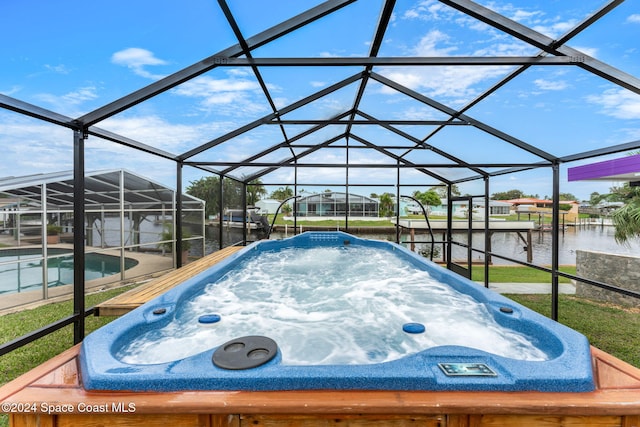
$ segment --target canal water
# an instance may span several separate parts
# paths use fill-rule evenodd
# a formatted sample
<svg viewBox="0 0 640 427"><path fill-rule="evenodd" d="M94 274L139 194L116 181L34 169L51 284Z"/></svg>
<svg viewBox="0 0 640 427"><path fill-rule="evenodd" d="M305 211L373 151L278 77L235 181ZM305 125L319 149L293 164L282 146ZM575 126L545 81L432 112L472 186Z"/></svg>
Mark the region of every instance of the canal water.
<svg viewBox="0 0 640 427"><path fill-rule="evenodd" d="M559 264L564 265L576 265L576 250L584 250L597 251L623 255L640 256L640 239L635 239L627 244L620 244L615 241L614 234L614 227L605 225L569 226L559 236ZM526 262L527 257L526 243L515 233L495 233L492 237L492 252L504 256ZM533 231L532 236L533 263L537 265L550 265L552 253L552 233ZM207 252L215 251L218 247L217 237L217 228L207 227L207 236L206 240ZM224 243L242 241L242 231L232 229L225 232ZM359 237L395 241L395 233L375 233L371 234L361 234ZM484 250L484 236L481 232L472 236L472 245L474 249ZM466 249L453 246L453 259L466 259ZM417 244L416 251L421 252L430 251L430 244ZM512 263L494 257L491 262L496 265L508 265ZM466 243L466 234L455 234L454 241ZM483 254L473 251L473 262L482 262ZM255 232L251 232L247 239L256 240L264 237ZM271 239L277 239L285 237L284 233L275 232L271 234ZM436 261L442 253L441 244L434 252ZM428 240L427 235L418 235L415 240ZM404 243L409 240L409 236L405 233L401 239ZM436 240L441 239L441 235L436 235ZM521 234L526 239L526 232ZM293 235L289 231L288 236Z"/></svg>
<svg viewBox="0 0 640 427"><path fill-rule="evenodd" d="M576 265L576 250L583 250L596 251L622 255L640 256L640 240L636 239L626 245L622 245L616 242L614 236L614 227L608 226L591 225L587 226L569 227L559 235L559 265ZM526 255L525 244L513 233L496 233L492 239L493 252L520 260L526 261ZM552 253L552 235L548 232L532 232L533 264L550 265ZM494 259L494 264L502 264L507 262Z"/></svg>

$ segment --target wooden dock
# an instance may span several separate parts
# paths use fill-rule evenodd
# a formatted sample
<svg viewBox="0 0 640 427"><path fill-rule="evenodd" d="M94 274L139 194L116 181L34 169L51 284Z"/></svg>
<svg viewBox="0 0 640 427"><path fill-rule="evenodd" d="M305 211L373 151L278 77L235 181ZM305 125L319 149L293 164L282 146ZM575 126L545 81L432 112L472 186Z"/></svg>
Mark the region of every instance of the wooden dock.
<svg viewBox="0 0 640 427"><path fill-rule="evenodd" d="M489 221L489 227L486 231L484 220L477 220L471 221L471 228L468 220L453 220L451 230L452 233L483 233L488 232L490 236L496 233L515 233L522 242L526 252L526 260L529 264L533 262L533 254L532 231L539 229L534 221ZM445 241L448 228L447 221L441 220L431 220L428 225L426 221L413 219L411 220L401 220L397 222L398 226L405 230L409 230L410 240L410 250L415 250L415 235L416 231L423 231L431 229L432 233L438 233L442 235L441 241ZM490 253L492 249L491 246L485 249ZM491 264L491 256L489 256L489 261ZM445 258L442 262L446 262Z"/></svg>
<svg viewBox="0 0 640 427"><path fill-rule="evenodd" d="M94 314L97 316L119 316L125 314L167 291L191 277L205 270L223 260L243 248L242 246L230 246L187 264L160 277L104 302L96 306Z"/></svg>
<svg viewBox="0 0 640 427"><path fill-rule="evenodd" d="M594 392L576 393L513 392L407 391L310 390L302 391L200 391L164 392L86 391L81 384L78 360L79 346L76 346L0 388L0 400L4 412L9 412L11 426L131 426L274 427L381 427L405 427L412 426L443 427L497 427L501 426L550 427L568 426L635 427L640 426L640 370L592 347L592 358L597 387Z"/></svg>

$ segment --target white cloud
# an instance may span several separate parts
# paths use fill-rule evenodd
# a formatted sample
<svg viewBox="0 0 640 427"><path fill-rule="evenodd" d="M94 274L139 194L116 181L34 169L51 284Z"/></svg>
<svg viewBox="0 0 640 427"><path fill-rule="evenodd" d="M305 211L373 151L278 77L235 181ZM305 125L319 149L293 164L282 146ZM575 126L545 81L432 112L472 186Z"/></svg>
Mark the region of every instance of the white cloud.
<svg viewBox="0 0 640 427"><path fill-rule="evenodd" d="M191 97L206 97L226 92L232 92L258 90L260 88L257 82L244 79L215 79L208 76L199 77L190 81L186 82L178 87L175 91L178 94Z"/></svg>
<svg viewBox="0 0 640 427"><path fill-rule="evenodd" d="M165 76L148 72L145 67L150 66L167 65L166 61L156 58L152 52L141 48L128 48L114 53L111 58L112 63L117 65L126 66L139 76L152 79L159 79Z"/></svg>
<svg viewBox="0 0 640 427"><path fill-rule="evenodd" d="M88 101L98 98L97 92L97 88L92 86L88 87L84 87L72 92L67 93L63 97L64 100L73 105L77 105L82 103Z"/></svg>
<svg viewBox="0 0 640 427"><path fill-rule="evenodd" d="M203 124L193 125L174 123L169 122L158 116L151 115L143 116L121 117L112 117L100 123L100 127L151 146L174 153L179 153L200 144L206 141L237 126L228 122L208 122Z"/></svg>
<svg viewBox="0 0 640 427"><path fill-rule="evenodd" d="M23 88L22 86L14 85L15 86L11 86L9 89L5 90L0 90L0 94L1 93L8 96L12 96L17 93L21 91Z"/></svg>
<svg viewBox="0 0 640 427"><path fill-rule="evenodd" d="M557 16L547 17L543 10L533 10L517 7L510 3L500 4L489 2L484 6L506 17L522 24L550 37L556 37L566 32L574 27L578 21L574 19L562 20ZM500 31L476 19L462 14L454 9L434 0L427 0L419 2L413 7L404 12L402 19L413 20L419 19L427 21L450 22L455 22L460 26L480 32L489 32L500 35Z"/></svg>
<svg viewBox="0 0 640 427"><path fill-rule="evenodd" d="M564 81L551 81L543 79L537 79L533 81L537 88L542 90L553 91L557 91L566 89L569 85Z"/></svg>
<svg viewBox="0 0 640 427"><path fill-rule="evenodd" d="M215 107L215 113L226 115L232 115L236 116L242 113L248 113L253 114L262 112L266 112L267 105L263 99L253 100L255 96L262 97L262 92L260 86L256 81L242 78L228 78L216 79L210 76L202 76L184 83L175 89L172 93L182 96L201 99L199 106L204 110L208 111Z"/></svg>
<svg viewBox="0 0 640 427"><path fill-rule="evenodd" d="M587 97L587 100L592 103L600 105L603 108L602 113L616 118L625 119L640 119L640 95L635 94L625 89L609 89L599 95L594 95Z"/></svg>
<svg viewBox="0 0 640 427"><path fill-rule="evenodd" d="M561 35L566 33L572 29L577 25L577 21L573 20L566 21L558 21L552 22L546 21L540 24L534 25L533 24L532 29L550 37L555 38Z"/></svg>
<svg viewBox="0 0 640 427"><path fill-rule="evenodd" d="M74 117L83 113L79 107L86 102L94 100L98 98L98 88L94 86L85 86L62 95L57 95L49 93L43 93L35 95L35 98L43 102L52 106L54 111L66 115Z"/></svg>
<svg viewBox="0 0 640 427"><path fill-rule="evenodd" d="M530 21L538 18L542 15L542 11L527 11L520 9L515 9L511 14L510 19L520 22Z"/></svg>
<svg viewBox="0 0 640 427"><path fill-rule="evenodd" d="M415 120L437 120L443 118L436 114L435 110L429 107L425 107L419 108L411 107L408 109L396 112L398 119Z"/></svg>
<svg viewBox="0 0 640 427"><path fill-rule="evenodd" d="M587 47L571 46L576 50L587 55L595 58L597 56L598 50L599 49L591 47Z"/></svg>
<svg viewBox="0 0 640 427"><path fill-rule="evenodd" d="M456 100L456 102L463 102L478 93L473 86L488 79L494 79L505 74L509 67L457 66L453 67L390 68L382 70L381 74L413 90L424 92L429 96L447 100ZM458 51L458 47L452 44L448 35L438 30L432 30L421 38L417 44L410 51L410 55L416 56L435 57L449 56ZM395 93L389 89L383 89L383 93ZM508 47L504 46L500 50L511 51Z"/></svg>
<svg viewBox="0 0 640 427"><path fill-rule="evenodd" d="M72 165L73 154L72 150L73 134L68 129L18 115L0 112L0 139L3 143L3 162L0 166L0 176L15 176L56 171L70 169Z"/></svg>
<svg viewBox="0 0 640 427"><path fill-rule="evenodd" d="M627 18L627 22L632 23L640 23L640 14L632 14Z"/></svg>
<svg viewBox="0 0 640 427"><path fill-rule="evenodd" d="M73 169L73 134L71 130L41 121L0 110L0 139L3 143L3 161L0 165L0 177L13 176L69 170ZM179 154L236 128L237 123L214 121L193 125L169 122L157 115L128 117L115 116L100 123L100 127L143 143L169 152ZM171 186L175 186L175 165L167 160L92 136L86 141L86 170L118 168L126 168Z"/></svg>
<svg viewBox="0 0 640 427"><path fill-rule="evenodd" d="M559 16L555 15L551 17L546 16L545 12L541 10L529 10L515 6L509 3L499 5L491 2L487 7L506 17L533 29L534 30L550 37L555 38L569 31L577 25L578 20L574 19L561 20Z"/></svg>
<svg viewBox="0 0 640 427"><path fill-rule="evenodd" d="M436 20L443 19L448 16L449 20L455 12L449 7L434 0L419 1L415 6L405 11L402 17L404 19Z"/></svg>
<svg viewBox="0 0 640 427"><path fill-rule="evenodd" d="M69 70L66 66L61 64L53 66L47 64L46 63L45 68L50 71L57 74L65 74L63 75L69 74Z"/></svg>

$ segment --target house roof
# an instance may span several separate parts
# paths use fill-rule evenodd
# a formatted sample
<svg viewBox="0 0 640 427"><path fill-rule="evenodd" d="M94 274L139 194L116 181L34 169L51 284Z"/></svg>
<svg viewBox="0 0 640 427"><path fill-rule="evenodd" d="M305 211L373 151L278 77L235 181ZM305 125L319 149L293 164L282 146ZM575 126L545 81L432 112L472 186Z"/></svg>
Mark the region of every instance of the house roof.
<svg viewBox="0 0 640 427"><path fill-rule="evenodd" d="M521 198L517 199L505 200L504 202L510 203L514 205L531 205L540 204L551 205L553 202L553 200L546 199L526 198ZM558 203L563 204L578 204L578 201L562 201L562 200Z"/></svg>

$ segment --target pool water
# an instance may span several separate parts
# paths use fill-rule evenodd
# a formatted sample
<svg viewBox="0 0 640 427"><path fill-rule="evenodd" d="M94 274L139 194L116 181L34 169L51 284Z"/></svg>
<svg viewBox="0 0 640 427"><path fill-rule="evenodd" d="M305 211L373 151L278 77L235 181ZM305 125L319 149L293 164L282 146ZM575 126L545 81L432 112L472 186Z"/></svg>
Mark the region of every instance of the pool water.
<svg viewBox="0 0 640 427"><path fill-rule="evenodd" d="M31 249L8 249L0 251L0 294L21 292L42 288L42 278L43 261L41 248ZM52 248L48 250L49 257L47 264L48 287L54 287L73 283L74 272L73 267L73 254L71 250ZM104 254L89 253L85 254L85 280L90 280L109 276L120 272L120 261L119 257ZM125 258L125 270L138 264L137 260Z"/></svg>
<svg viewBox="0 0 640 427"><path fill-rule="evenodd" d="M219 279L206 285L202 293L185 302L172 321L163 327L143 334L120 351L117 356L124 362L135 364L155 364L181 359L223 344L231 337L250 335L268 336L276 341L282 353L282 363L290 365L361 364L388 362L432 347L448 345L462 345L515 359L541 361L549 358L525 334L498 324L484 304L434 279L428 272L417 268L394 253L361 246L294 248L263 252L248 259ZM402 326L411 323L423 324L425 331L421 333L406 333ZM213 314L219 316L215 322L201 324L198 318Z"/></svg>

